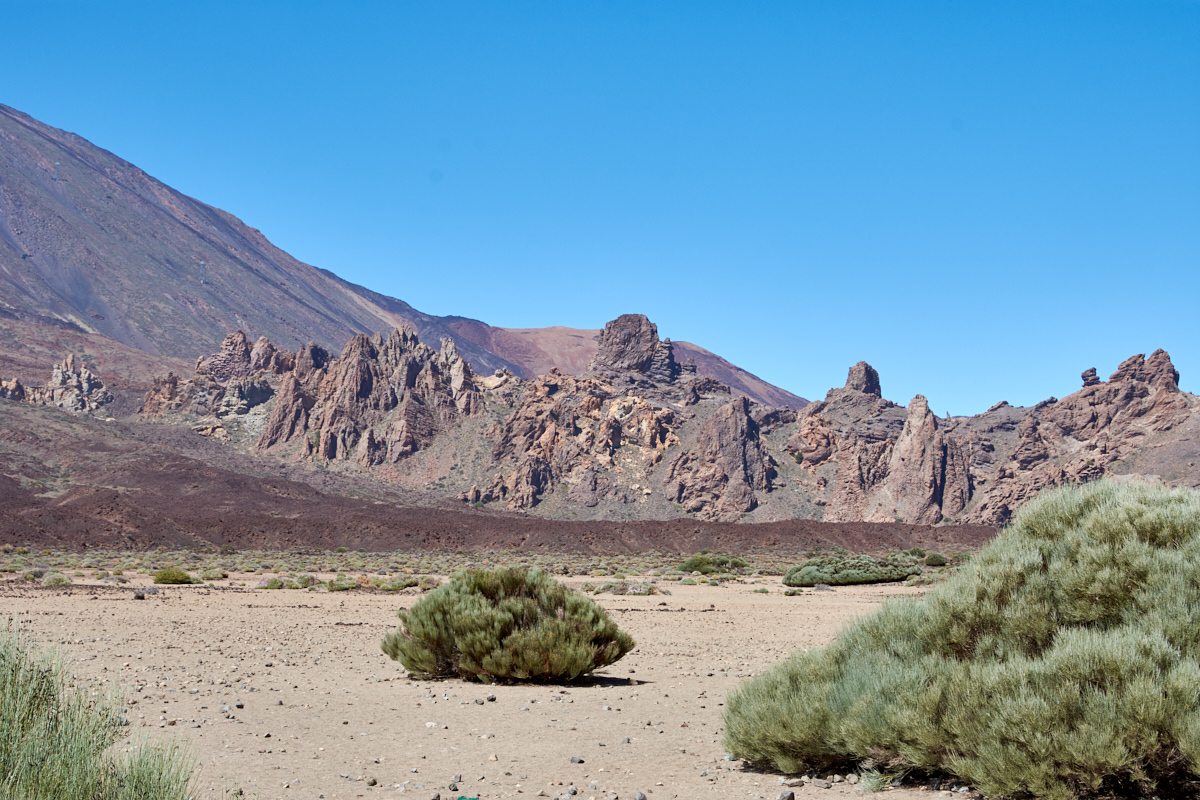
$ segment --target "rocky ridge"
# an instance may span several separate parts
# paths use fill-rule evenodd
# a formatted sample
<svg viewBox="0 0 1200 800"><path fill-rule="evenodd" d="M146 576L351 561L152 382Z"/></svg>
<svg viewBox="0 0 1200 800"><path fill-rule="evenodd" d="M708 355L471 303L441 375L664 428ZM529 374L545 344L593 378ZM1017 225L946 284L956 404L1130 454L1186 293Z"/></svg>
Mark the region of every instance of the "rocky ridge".
<svg viewBox="0 0 1200 800"><path fill-rule="evenodd" d="M919 394L904 407L884 398L879 373L863 361L850 368L846 383L800 411L759 405L676 360L672 344L642 315L624 315L604 327L596 354L581 376L552 371L527 382L502 369L489 376L476 376L448 338L434 351L408 330L353 338L337 358L313 344L293 353L231 333L218 353L199 360L191 379L161 378L144 402L147 415L191 414L196 432L238 440L259 454L320 463L344 462L390 480L476 505L568 518L659 519L683 516L722 521L818 518L833 522L973 523L1003 525L1020 505L1046 487L1146 471L1153 453L1156 476L1176 484L1200 485L1197 398L1178 389L1178 374L1164 350L1126 360L1106 382L1087 369L1080 392L1022 409L1002 402L974 417L939 418Z"/></svg>

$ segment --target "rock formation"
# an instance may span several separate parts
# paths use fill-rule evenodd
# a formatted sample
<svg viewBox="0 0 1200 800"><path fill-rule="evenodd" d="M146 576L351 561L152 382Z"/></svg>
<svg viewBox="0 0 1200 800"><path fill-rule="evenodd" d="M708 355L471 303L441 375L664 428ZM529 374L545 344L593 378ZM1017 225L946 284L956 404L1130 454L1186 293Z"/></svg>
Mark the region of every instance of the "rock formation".
<svg viewBox="0 0 1200 800"><path fill-rule="evenodd" d="M1083 373L1084 388L1060 401L1052 398L1029 409L1015 428L1017 443L1006 460L999 461L980 480L988 485L980 500L962 518L967 521L1003 525L1020 505L1044 489L1067 483L1083 482L1104 476L1145 449L1147 439L1157 434L1166 434L1192 419L1198 410L1196 398L1178 390L1178 374L1165 351L1159 349L1148 358L1138 354L1124 361L1106 382L1097 380L1094 368Z"/></svg>
<svg viewBox="0 0 1200 800"><path fill-rule="evenodd" d="M72 353L59 363L54 365L51 377L46 385L38 387L25 387L16 377L6 382L0 379L0 398L40 405L53 406L77 413L95 413L114 400L114 396L104 387L103 382L89 370Z"/></svg>
<svg viewBox="0 0 1200 800"><path fill-rule="evenodd" d="M435 351L407 330L352 338L337 358L313 343L291 354L262 339L252 345L241 332L228 335L218 353L198 360L194 376L159 378L143 404L148 415L186 414L195 432L255 449L264 455L319 462L349 462L380 477L469 503L558 516L587 513L619 518L657 518L686 515L703 520L770 519L797 513L833 521L1002 523L1043 488L1120 473L1165 471L1170 481L1200 484L1193 454L1200 457L1200 400L1178 389L1178 374L1165 351L1125 360L1106 382L1091 368L1082 374L1083 389L1061 400L1051 398L1027 409L1001 402L976 417L938 418L919 394L904 408L884 398L879 373L864 361L850 367L845 385L799 411L761 406L677 362L670 342L642 315L624 315L606 325L588 371L579 376L553 371L527 382L502 369L487 377L475 376L449 338ZM0 393L11 398L36 391L9 381Z"/></svg>
<svg viewBox="0 0 1200 800"><path fill-rule="evenodd" d="M775 463L764 447L759 435L760 426L751 416L750 400L742 397L723 406L705 420L693 448L685 450L673 459L667 470L664 487L667 498L703 519L733 521L757 506L756 491L770 492L775 474Z"/></svg>

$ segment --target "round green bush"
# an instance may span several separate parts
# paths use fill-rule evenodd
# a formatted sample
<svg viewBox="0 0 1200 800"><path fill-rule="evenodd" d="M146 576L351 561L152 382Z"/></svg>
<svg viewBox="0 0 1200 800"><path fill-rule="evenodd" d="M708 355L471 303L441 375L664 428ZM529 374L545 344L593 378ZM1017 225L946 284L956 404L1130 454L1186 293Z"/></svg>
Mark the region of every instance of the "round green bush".
<svg viewBox="0 0 1200 800"><path fill-rule="evenodd" d="M939 553L935 552L932 552L925 556L924 560L925 566L938 567L944 566L948 563L946 557Z"/></svg>
<svg viewBox="0 0 1200 800"><path fill-rule="evenodd" d="M1130 483L1102 482L1044 493L1020 511L1010 526L955 574L920 599L902 598L853 623L829 647L797 654L731 693L725 711L726 749L735 756L793 773L856 761L867 768L951 773L989 796L1029 795L1060 800L1094 793L1141 796L1187 793L1200 774L1200 492Z"/></svg>
<svg viewBox="0 0 1200 800"><path fill-rule="evenodd" d="M573 680L620 659L636 645L633 639L621 630L596 603L559 583L540 570L519 568L474 569L457 572L449 582L429 592L409 610L399 610L400 627L381 642L384 653L401 664L412 674L424 677L459 677L486 682L521 680L549 682Z"/></svg>
<svg viewBox="0 0 1200 800"><path fill-rule="evenodd" d="M813 586L817 584L836 585L847 585L902 581L913 575L918 575L922 572L915 559L904 554L893 555L882 558L875 558L865 555L855 555L843 551L843 553L812 558L788 570L782 580L785 585L795 587Z"/></svg>
<svg viewBox="0 0 1200 800"><path fill-rule="evenodd" d="M48 587L56 587L72 585L72 581L70 577L60 572L48 572L42 580L42 585Z"/></svg>
<svg viewBox="0 0 1200 800"><path fill-rule="evenodd" d="M157 584L174 585L188 584L192 583L192 578L188 573L180 569L173 567L168 567L158 570L153 577L153 583Z"/></svg>

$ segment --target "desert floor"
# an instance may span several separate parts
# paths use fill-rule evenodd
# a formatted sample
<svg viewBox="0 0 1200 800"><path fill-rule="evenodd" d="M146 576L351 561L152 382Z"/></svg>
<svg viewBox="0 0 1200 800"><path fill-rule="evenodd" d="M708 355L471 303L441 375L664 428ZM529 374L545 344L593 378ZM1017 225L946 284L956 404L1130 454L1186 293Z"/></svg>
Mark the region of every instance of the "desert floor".
<svg viewBox="0 0 1200 800"><path fill-rule="evenodd" d="M0 614L19 617L22 631L71 658L73 673L98 693L117 688L128 700L129 733L118 748L167 737L187 742L197 759L196 797L218 798L241 790L247 798L347 798L380 796L514 798L564 795L574 785L579 800L631 800L639 790L652 800L694 797L776 798L782 777L725 760L721 737L722 703L738 682L783 659L792 650L824 645L850 620L891 597L920 591L896 585L846 588L784 597L778 577L718 587L670 585L671 596L596 598L638 642L637 649L581 686L486 686L454 680L415 681L380 652L379 641L395 623L395 611L420 597L358 590L338 593L194 586L167 587L139 602L129 587L78 585L65 589L36 588L18 580L0 581ZM841 782L830 789L793 786L798 797L858 796L857 788ZM904 788L887 791L896 799L932 792ZM248 578L231 574L228 585Z"/></svg>

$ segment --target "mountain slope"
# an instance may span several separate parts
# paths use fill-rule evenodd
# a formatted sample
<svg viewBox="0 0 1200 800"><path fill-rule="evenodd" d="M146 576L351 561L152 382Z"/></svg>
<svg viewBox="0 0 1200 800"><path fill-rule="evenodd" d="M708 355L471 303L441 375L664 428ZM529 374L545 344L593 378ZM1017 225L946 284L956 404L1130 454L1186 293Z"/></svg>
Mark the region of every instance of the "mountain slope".
<svg viewBox="0 0 1200 800"><path fill-rule="evenodd" d="M74 134L51 127L0 104L0 329L15 321L105 337L142 352L191 362L197 353L211 352L230 330L242 330L253 339L263 336L292 351L311 341L338 350L355 335L411 326L426 343L453 336L463 357L482 375L503 368L528 379L554 366L569 372L575 364L568 354L503 347L511 359L488 347L500 329L460 317L436 317L295 259L232 215L175 191L128 162ZM758 384L747 386L756 399L769 400ZM29 363L33 353L13 354L15 360ZM48 330L34 338L53 339Z"/></svg>

